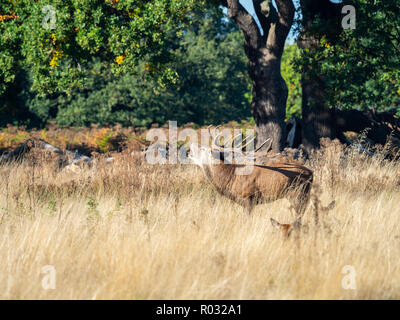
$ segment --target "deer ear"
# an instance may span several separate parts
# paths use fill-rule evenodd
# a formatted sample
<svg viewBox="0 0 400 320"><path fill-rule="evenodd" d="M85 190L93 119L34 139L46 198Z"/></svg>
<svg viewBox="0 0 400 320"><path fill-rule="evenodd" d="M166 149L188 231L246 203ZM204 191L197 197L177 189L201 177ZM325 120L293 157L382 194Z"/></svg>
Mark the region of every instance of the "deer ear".
<svg viewBox="0 0 400 320"><path fill-rule="evenodd" d="M276 228L280 228L281 226L281 224L277 221L272 218L270 218L270 219L272 226Z"/></svg>

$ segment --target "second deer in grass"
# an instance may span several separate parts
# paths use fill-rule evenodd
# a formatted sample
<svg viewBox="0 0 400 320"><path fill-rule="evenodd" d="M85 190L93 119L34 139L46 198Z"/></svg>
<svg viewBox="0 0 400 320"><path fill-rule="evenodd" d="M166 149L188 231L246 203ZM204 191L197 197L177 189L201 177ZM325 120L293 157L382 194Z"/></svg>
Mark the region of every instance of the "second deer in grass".
<svg viewBox="0 0 400 320"><path fill-rule="evenodd" d="M300 217L296 219L293 223L289 224L284 224L280 223L274 219L272 218L270 219L272 226L280 230L282 238L285 239L289 238L289 237L293 231L299 231L302 225L301 222L301 217L302 219L301 215Z"/></svg>
<svg viewBox="0 0 400 320"><path fill-rule="evenodd" d="M206 177L219 193L238 203L246 208L250 214L255 205L274 201L283 198L287 198L299 217L303 215L310 198L310 192L313 180L313 172L306 167L294 161L278 160L273 160L267 165L225 163L236 149L230 148L226 148L218 143L218 136L212 139L213 143L211 148L202 145L192 144L190 148L189 158L202 169ZM259 148L253 152L249 153L244 153L243 157L253 160L258 157L267 155L272 143L262 154L258 152Z"/></svg>

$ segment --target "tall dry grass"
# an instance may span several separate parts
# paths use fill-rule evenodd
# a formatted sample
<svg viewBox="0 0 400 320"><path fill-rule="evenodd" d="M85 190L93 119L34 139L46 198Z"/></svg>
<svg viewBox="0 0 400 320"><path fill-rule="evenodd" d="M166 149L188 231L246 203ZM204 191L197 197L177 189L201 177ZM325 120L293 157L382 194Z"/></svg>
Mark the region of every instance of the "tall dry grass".
<svg viewBox="0 0 400 320"><path fill-rule="evenodd" d="M381 155L372 158L344 148L337 143L327 143L323 151L314 154L307 164L314 169L315 179L312 203L307 210L300 233L284 241L270 223L270 216L283 223L293 221L294 216L286 199L266 205L258 205L250 217L242 208L216 193L203 176L200 170L191 165L175 165L153 166L127 154L121 154L112 166L101 165L75 173L55 171L54 166L43 160L0 166L0 298L5 299L305 299L400 299L400 165L383 159ZM56 271L56 290L43 290L41 269L46 265L53 265ZM353 266L356 272L356 290L345 290L342 286L342 268L347 265ZM332 201L336 200L336 207L330 211L323 208ZM314 220L318 213L318 225Z"/></svg>

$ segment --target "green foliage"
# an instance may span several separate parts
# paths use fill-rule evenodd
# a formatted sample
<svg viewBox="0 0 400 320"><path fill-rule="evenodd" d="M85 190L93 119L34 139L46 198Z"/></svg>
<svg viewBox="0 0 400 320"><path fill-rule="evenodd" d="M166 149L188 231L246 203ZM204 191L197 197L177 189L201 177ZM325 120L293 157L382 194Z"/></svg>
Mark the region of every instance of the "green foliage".
<svg viewBox="0 0 400 320"><path fill-rule="evenodd" d="M292 116L301 117L302 97L301 78L300 73L295 70L294 61L300 57L300 51L298 48L297 44L293 43L294 44L286 44L286 46L282 57L281 68L282 77L283 77L288 87L289 91L288 95L286 112L287 118L294 117Z"/></svg>
<svg viewBox="0 0 400 320"><path fill-rule="evenodd" d="M84 70L94 57L99 58L110 67L115 74L130 72L139 62L145 59L153 63L161 75L170 77L169 70L162 69L163 62L168 60L169 52L166 34L173 30L177 35L182 29L193 8L202 5L203 1L157 0L153 1L125 0L53 0L50 5L55 9L56 18L54 26L44 27L44 22L49 22L50 13L42 10L50 3L46 0L31 1L27 0L12 1L0 0L1 14L13 14L19 18L0 21L1 41L0 76L3 80L0 89L0 95L5 92L7 84L13 81L21 66L28 66L32 74L32 88L42 94L57 92L68 92L75 87L81 87L84 81Z"/></svg>
<svg viewBox="0 0 400 320"><path fill-rule="evenodd" d="M328 31L324 33L324 29L320 22L317 18L314 22L314 27L318 32L318 37L320 41L318 48L302 50L301 58L297 60L298 70L308 77L314 74L323 76L327 89L327 94L326 98L331 106L343 108L356 108L360 109L373 108L379 111L392 108L400 109L400 8L397 0L377 0L373 1L361 0L348 0L345 4L353 5L356 9L356 30L343 30L339 36L335 38L331 37Z"/></svg>
<svg viewBox="0 0 400 320"><path fill-rule="evenodd" d="M106 63L97 58L91 64L85 75L84 89L73 89L69 94L49 95L43 98L34 95L28 103L30 111L45 121L51 120L54 116L60 126L86 126L92 123L103 125L118 123L143 127L155 123L163 124L168 120L177 120L180 124L191 122L200 124L217 123L244 119L250 116L248 96L250 89L250 83L247 72L247 61L243 48L243 36L229 20L223 19L222 12L211 8L205 12L196 12L192 19L191 28L186 28L181 40L177 41L172 31L165 40L171 42L170 61L165 67L176 72L175 81L163 81L151 76L153 66L144 59L133 68L132 72L115 75Z"/></svg>
<svg viewBox="0 0 400 320"><path fill-rule="evenodd" d="M222 11L208 1L156 0L152 1L136 0L54 0L49 4L56 9L55 29L43 27L49 13L42 10L50 3L44 0L0 0L0 126L10 123L38 126L54 119L62 126L86 126L93 123L102 125L118 123L143 127L156 123L162 124L172 118L180 123L193 122L200 124L219 123L234 120L239 121L250 117L251 83L247 73L247 60L243 48L243 36L232 21L223 17ZM396 0L347 0L345 4L355 5L357 14L357 29L343 31L338 37L332 28L315 18L314 27L320 43L317 49L299 51L295 44L287 45L282 60L282 75L289 88L287 116L301 116L301 93L300 74L306 77L315 74L322 75L326 84L327 99L330 105L343 108L373 108L378 109L399 108L400 98L400 9Z"/></svg>
<svg viewBox="0 0 400 320"><path fill-rule="evenodd" d="M243 36L230 21L222 20L222 15L210 10L200 21L195 23L193 29L185 35L181 47L176 50L177 63L175 67L180 77L177 87L176 113L184 113L189 121L204 124L225 122L231 120L240 120L250 116L249 104L246 95L250 87L250 82L247 70L247 60L243 48Z"/></svg>
<svg viewBox="0 0 400 320"><path fill-rule="evenodd" d="M5 92L9 84L14 82L16 77L15 70L18 64L18 62L21 58L19 49L20 39L18 32L19 27L16 17L12 17L11 12L11 6L9 1L0 1L2 10L0 12L0 97ZM4 14L9 13L11 14Z"/></svg>

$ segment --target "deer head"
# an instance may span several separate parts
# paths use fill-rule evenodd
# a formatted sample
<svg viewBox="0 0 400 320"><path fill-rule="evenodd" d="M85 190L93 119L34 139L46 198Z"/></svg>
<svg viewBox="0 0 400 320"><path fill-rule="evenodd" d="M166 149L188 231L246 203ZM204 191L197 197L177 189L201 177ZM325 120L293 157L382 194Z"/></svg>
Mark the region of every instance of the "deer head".
<svg viewBox="0 0 400 320"><path fill-rule="evenodd" d="M301 228L302 224L301 222L302 218L303 217L300 217L292 223L290 224L282 224L272 218L270 219L272 226L280 230L282 238L286 239L289 238L289 237L293 231L297 231Z"/></svg>
<svg viewBox="0 0 400 320"><path fill-rule="evenodd" d="M233 156L237 158L245 158L249 160L254 160L260 157L267 156L272 146L272 140L268 139L261 144L256 150L249 152L242 151L248 146L255 141L255 137L253 137L247 141L247 137L243 142L247 142L242 147L241 144L234 144L233 147L225 147L228 143L236 140L241 134L227 141L222 145L219 143L222 133L214 137L209 126L208 131L212 139L211 148L193 143L190 146L190 150L188 158L195 164L203 168L205 165L209 166L213 164L217 164L219 160L228 164L232 164ZM269 142L268 146L264 151L260 152L260 149L264 147Z"/></svg>

